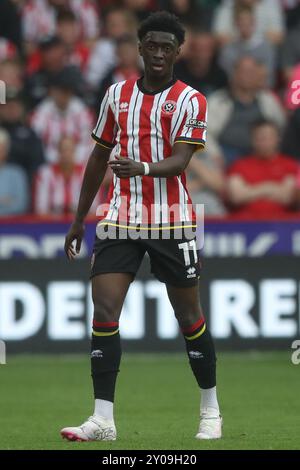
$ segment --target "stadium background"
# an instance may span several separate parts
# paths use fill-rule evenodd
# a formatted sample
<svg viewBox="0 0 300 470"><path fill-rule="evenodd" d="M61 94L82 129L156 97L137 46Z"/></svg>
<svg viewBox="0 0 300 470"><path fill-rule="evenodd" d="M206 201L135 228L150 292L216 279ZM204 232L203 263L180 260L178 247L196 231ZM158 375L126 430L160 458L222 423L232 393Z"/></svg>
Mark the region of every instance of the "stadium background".
<svg viewBox="0 0 300 470"><path fill-rule="evenodd" d="M88 384L82 389L88 363L74 355L74 362L62 353L85 353L89 347L92 309L88 283L89 261L96 222L94 206L88 218L86 240L79 260L71 266L63 257L62 246L77 200L84 165L93 145L90 135L103 94L110 83L142 74L142 65L136 51L135 26L152 11L162 8L175 12L186 25L187 39L176 67L176 76L205 94L208 98L209 124L207 151L195 155L188 170L189 186L194 202L205 204L205 238L201 287L204 309L220 354L220 378L224 408L231 409L229 396L246 397L249 425L257 425L251 417L257 404L251 395L252 378L261 392L260 410L269 399L268 387L273 387L273 403L266 428L260 423L258 437L249 444L243 441L243 412L241 402L233 413L237 430L233 429L226 448L299 448L291 436L300 431L295 421L297 403L290 391L299 387L299 367L291 363L292 343L300 337L299 255L300 251L300 98L298 94L300 54L300 3L296 0L125 0L118 2L95 0L0 0L0 66L1 94L0 115L0 339L5 342L7 365L0 368L5 390L1 398L3 422L10 419L9 408L22 401L16 390L22 367L25 393L40 385L37 377L52 381L52 391L41 388L41 397L57 404L60 387L76 386L78 394L83 393L87 402ZM121 332L125 354L125 372L121 384L124 390L136 373L146 380L145 364L149 365L157 381L163 380L171 365L192 383L192 379L184 371L183 344L162 285L148 274L146 259L128 295L122 316ZM276 151L287 162L273 180L272 165L264 167L265 178L261 183L274 182L272 204L268 205L258 197L252 205L238 204L239 191L232 193L230 180L233 175L249 176L248 185L258 183L250 179L254 168L239 165L252 151L252 124L260 119L274 120L280 140ZM26 438L18 430L12 438L1 436L2 448L57 448L57 442L37 444L34 433ZM276 405L282 396L293 410L283 418L276 415ZM192 448L187 438L183 436L180 443L166 442L168 448ZM278 198L285 177L289 178L288 201ZM104 200L111 175L107 174L96 203ZM37 423L43 400L33 395ZM165 402L177 407L180 396L165 396ZM61 406L75 407L79 417L87 411L72 402ZM159 449L158 438L153 435L148 444ZM52 422L54 434L61 421L56 417ZM283 430L275 439L269 428ZM81 380L72 378L75 369L81 372ZM123 404L131 396L123 391ZM24 412L16 426L28 417ZM123 440L123 448L135 448ZM56 396L53 383L57 373ZM75 419L69 409L67 418ZM43 353L58 354L46 358ZM269 433L269 442L261 437ZM47 366L49 377L43 375Z"/></svg>

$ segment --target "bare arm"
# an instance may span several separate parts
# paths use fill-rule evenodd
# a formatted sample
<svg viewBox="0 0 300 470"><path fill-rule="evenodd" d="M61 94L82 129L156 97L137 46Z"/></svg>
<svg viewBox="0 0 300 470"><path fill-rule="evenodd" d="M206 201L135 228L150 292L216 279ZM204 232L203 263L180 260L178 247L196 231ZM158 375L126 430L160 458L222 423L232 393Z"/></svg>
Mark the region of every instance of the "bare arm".
<svg viewBox="0 0 300 470"><path fill-rule="evenodd" d="M178 176L185 170L195 150L195 145L187 143L175 143L173 147L171 156L157 163L149 163L149 176L156 177L167 177ZM108 163L118 178L126 178L140 175L140 176L144 175L144 165L129 158L118 158Z"/></svg>
<svg viewBox="0 0 300 470"><path fill-rule="evenodd" d="M90 156L86 167L80 194L78 206L75 216L75 220L71 226L65 240L65 251L69 259L73 259L77 253L79 253L84 233L84 220L92 204L106 173L107 167L107 163L111 150L100 145L96 144ZM73 249L72 244L75 239L76 241L76 251Z"/></svg>
<svg viewBox="0 0 300 470"><path fill-rule="evenodd" d="M252 185L248 185L239 175L234 175L229 177L227 185L227 193L229 200L232 204L239 205L247 203L260 198L266 198L280 203L284 205L288 205L292 203L295 195L295 179L292 177L287 177L282 183L275 183L269 182Z"/></svg>
<svg viewBox="0 0 300 470"><path fill-rule="evenodd" d="M269 198L284 205L289 205L293 203L295 199L295 195L296 185L295 178L291 176L287 176L281 183L269 183Z"/></svg>
<svg viewBox="0 0 300 470"><path fill-rule="evenodd" d="M267 197L266 183L251 185L247 184L243 179L243 178L237 175L233 175L228 178L227 184L227 195L230 202L235 205L240 205L248 203L252 201L260 198Z"/></svg>

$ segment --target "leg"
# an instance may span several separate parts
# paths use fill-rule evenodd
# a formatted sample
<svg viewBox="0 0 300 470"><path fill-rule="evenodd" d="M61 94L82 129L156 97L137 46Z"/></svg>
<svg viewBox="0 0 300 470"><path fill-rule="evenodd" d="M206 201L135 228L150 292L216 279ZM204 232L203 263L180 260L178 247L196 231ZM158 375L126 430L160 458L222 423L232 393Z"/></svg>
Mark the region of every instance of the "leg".
<svg viewBox="0 0 300 470"><path fill-rule="evenodd" d="M184 337L187 351L191 368L201 390L200 416L201 416L199 431L196 437L200 439L208 439L221 437L221 419L219 415L219 409L216 392L216 359L214 346L212 338L206 326L200 303L199 286L189 287L176 287L166 284L168 295Z"/></svg>
<svg viewBox="0 0 300 470"><path fill-rule="evenodd" d="M93 415L85 422L81 426L75 427L68 427L61 430L62 437L72 441L116 440L116 431L113 414L113 404L116 380L121 358L121 349L118 325L120 315L124 300L130 284L134 275L123 273L110 273L108 274L100 274L92 278L92 293L94 305L94 313L91 356L91 364L95 401L95 410Z"/></svg>
<svg viewBox="0 0 300 470"><path fill-rule="evenodd" d="M124 273L110 273L97 275L92 280L92 295L94 306L94 312L91 354L91 363L94 392L94 396L96 401L95 414L103 416L113 420L112 411L112 405L114 401L115 384L120 365L121 355L121 347L119 331L119 319L122 308L128 289L133 278L132 274Z"/></svg>
<svg viewBox="0 0 300 470"><path fill-rule="evenodd" d="M184 288L167 285L167 290L169 298L174 310L177 319L185 339L187 351L192 370L201 389L210 389L216 386L216 360L213 342L210 334L206 327L205 320L200 306L199 289L199 285Z"/></svg>

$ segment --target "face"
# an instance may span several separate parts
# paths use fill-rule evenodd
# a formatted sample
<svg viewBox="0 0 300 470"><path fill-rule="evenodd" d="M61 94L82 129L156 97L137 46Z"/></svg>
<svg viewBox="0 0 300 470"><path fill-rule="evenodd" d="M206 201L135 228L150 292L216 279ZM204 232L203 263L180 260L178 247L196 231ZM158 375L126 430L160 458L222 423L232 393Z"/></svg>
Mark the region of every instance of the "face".
<svg viewBox="0 0 300 470"><path fill-rule="evenodd" d="M131 32L131 26L126 16L123 11L117 11L119 10L111 12L107 17L106 20L106 31L107 35L111 38L116 39Z"/></svg>
<svg viewBox="0 0 300 470"><path fill-rule="evenodd" d="M23 88L23 78L22 74L23 72L22 68L18 65L11 62L12 63L8 62L3 64L0 66L0 79L8 86L16 89L19 90Z"/></svg>
<svg viewBox="0 0 300 470"><path fill-rule="evenodd" d="M143 58L145 66L145 73L152 78L163 78L172 74L173 66L180 51L176 37L172 33L164 32L150 31L145 36L139 46L139 50L140 54Z"/></svg>
<svg viewBox="0 0 300 470"><path fill-rule="evenodd" d="M117 53L119 65L125 67L136 67L137 65L138 59L138 55L137 46L133 44L127 43L123 43L118 46Z"/></svg>
<svg viewBox="0 0 300 470"><path fill-rule="evenodd" d="M57 32L59 37L63 40L65 44L70 45L75 45L78 40L80 33L80 29L78 23L75 21L66 21L58 23L57 28Z"/></svg>
<svg viewBox="0 0 300 470"><path fill-rule="evenodd" d="M216 45L214 37L210 34L206 33L199 33L193 35L191 39L191 58L199 62L209 63L213 58L215 53Z"/></svg>
<svg viewBox="0 0 300 470"><path fill-rule="evenodd" d="M12 101L7 101L7 103L0 106L0 118L7 123L12 123L21 121L23 117L24 111L23 105L20 101L14 100L10 100Z"/></svg>
<svg viewBox="0 0 300 470"><path fill-rule="evenodd" d="M241 37L246 39L252 37L254 33L255 29L255 25L254 16L249 12L242 12L237 16L236 20L236 24L239 31Z"/></svg>
<svg viewBox="0 0 300 470"><path fill-rule="evenodd" d="M245 91L250 92L256 91L258 87L259 77L259 71L258 64L251 58L246 57L238 61L235 67L233 75L233 82L235 86Z"/></svg>
<svg viewBox="0 0 300 470"><path fill-rule="evenodd" d="M60 45L60 44L50 48L42 53L42 60L43 66L46 70L51 71L55 71L61 69L65 63L66 53L66 52L64 45Z"/></svg>
<svg viewBox="0 0 300 470"><path fill-rule="evenodd" d="M273 156L278 152L279 141L279 137L277 129L272 126L268 124L269 125L264 125L256 128L253 133L252 140L253 147L255 154L263 158L267 159Z"/></svg>

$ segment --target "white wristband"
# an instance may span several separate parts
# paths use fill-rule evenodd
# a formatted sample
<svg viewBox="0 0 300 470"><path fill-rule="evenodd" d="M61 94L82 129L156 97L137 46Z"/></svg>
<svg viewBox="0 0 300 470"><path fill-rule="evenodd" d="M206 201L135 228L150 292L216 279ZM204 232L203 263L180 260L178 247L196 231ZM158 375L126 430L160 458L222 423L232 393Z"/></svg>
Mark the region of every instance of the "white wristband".
<svg viewBox="0 0 300 470"><path fill-rule="evenodd" d="M144 165L144 175L149 175L150 169L148 163L144 162L141 163Z"/></svg>

